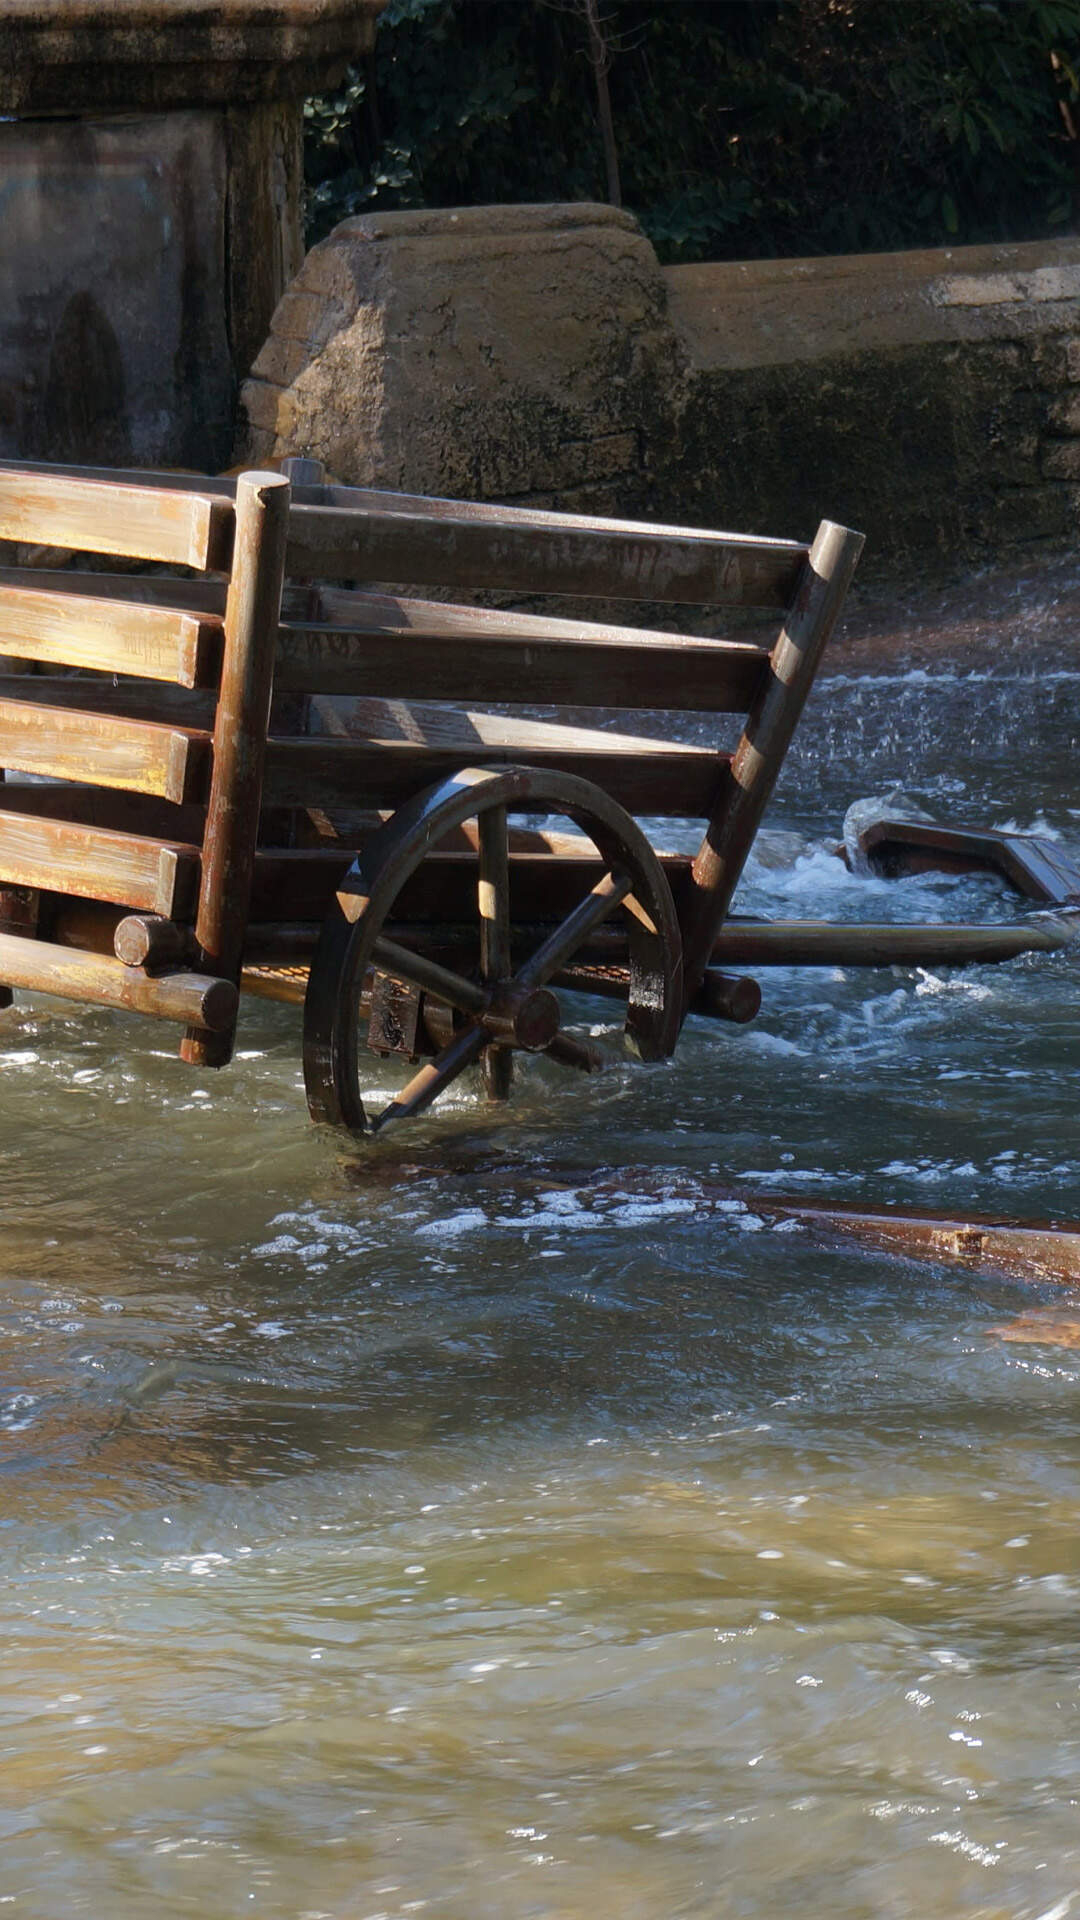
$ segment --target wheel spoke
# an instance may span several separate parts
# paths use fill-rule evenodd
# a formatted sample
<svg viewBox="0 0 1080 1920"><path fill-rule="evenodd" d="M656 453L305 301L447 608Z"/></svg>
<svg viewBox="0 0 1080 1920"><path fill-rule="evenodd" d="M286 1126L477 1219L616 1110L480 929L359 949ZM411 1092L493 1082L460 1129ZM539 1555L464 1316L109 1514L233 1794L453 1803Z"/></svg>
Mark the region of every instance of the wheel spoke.
<svg viewBox="0 0 1080 1920"><path fill-rule="evenodd" d="M633 890L633 880L628 874L617 870L607 874L538 949L518 972L514 984L519 987L533 987L545 984L576 951L591 932L609 918Z"/></svg>
<svg viewBox="0 0 1080 1920"><path fill-rule="evenodd" d="M489 984L507 980L511 973L508 822L506 806L499 805L477 815L478 845L478 905L480 920L480 958L482 979ZM484 1080L489 1100L502 1101L508 1098L513 1072L511 1051L494 1045L486 1050L483 1061Z"/></svg>
<svg viewBox="0 0 1080 1920"><path fill-rule="evenodd" d="M374 1121L372 1131L379 1132L395 1121L415 1116L424 1111L462 1071L474 1062L485 1047L486 1036L482 1027L472 1027L459 1034L431 1061L427 1063Z"/></svg>
<svg viewBox="0 0 1080 1920"><path fill-rule="evenodd" d="M488 994L483 988L422 955L385 938L379 938L374 944L372 952L373 960L378 969L407 984L413 985L466 1014L482 1013L488 1002Z"/></svg>

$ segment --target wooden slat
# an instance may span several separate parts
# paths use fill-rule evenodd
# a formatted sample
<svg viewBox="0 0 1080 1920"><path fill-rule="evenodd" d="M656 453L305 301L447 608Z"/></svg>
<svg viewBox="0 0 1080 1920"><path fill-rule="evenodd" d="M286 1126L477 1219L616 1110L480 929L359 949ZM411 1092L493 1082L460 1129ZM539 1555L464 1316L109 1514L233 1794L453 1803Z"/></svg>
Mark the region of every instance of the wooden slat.
<svg viewBox="0 0 1080 1920"><path fill-rule="evenodd" d="M207 493L107 481L73 479L54 472L28 472L0 464L0 539L184 565L201 570L228 568L233 514L230 503Z"/></svg>
<svg viewBox="0 0 1080 1920"><path fill-rule="evenodd" d="M40 703L45 695L52 708L76 708L88 712L145 720L154 724L178 724L203 731L212 726L216 702L212 693L132 678L126 679L52 675L47 678L36 674L0 675L0 691L5 699Z"/></svg>
<svg viewBox="0 0 1080 1920"><path fill-rule="evenodd" d="M525 765L574 771L595 782L631 811L699 817L709 811L729 757L709 749L637 736L403 702L361 699L349 703L344 717L327 708L330 720L347 729L349 738L270 739L263 792L265 805L352 806L390 806L466 765Z"/></svg>
<svg viewBox="0 0 1080 1920"><path fill-rule="evenodd" d="M152 795L179 803L205 798L210 758L209 734L76 709L60 708L0 697L0 766L18 771Z"/></svg>
<svg viewBox="0 0 1080 1920"><path fill-rule="evenodd" d="M252 898L249 944L256 944L268 926L320 921L354 857L348 849L269 849L258 852ZM512 852L510 858L511 899L514 923L560 919L589 893L607 869L595 853L568 857ZM403 889L394 909L394 919L437 927L460 923L476 924L477 862L474 854L432 854ZM676 895L689 872L691 855L661 855L661 863Z"/></svg>
<svg viewBox="0 0 1080 1920"><path fill-rule="evenodd" d="M227 1028L235 1018L237 999L234 983L182 971L154 978L108 955L92 954L30 938L0 933L0 979L19 989L45 992L77 1001L108 1005L183 1024L193 1022L212 1029Z"/></svg>
<svg viewBox="0 0 1080 1920"><path fill-rule="evenodd" d="M418 698L515 701L621 708L746 712L757 694L768 667L768 649L749 644L381 596L323 590L319 596L319 620L284 622L278 635L276 690L348 694L406 694Z"/></svg>
<svg viewBox="0 0 1080 1920"><path fill-rule="evenodd" d="M222 616L225 606L226 584L217 578L181 578L163 575L93 572L74 569L42 569L31 567L0 567L0 588L12 588L82 596L93 599L162 607L190 613L196 616ZM298 613L304 611L307 595L294 597Z"/></svg>
<svg viewBox="0 0 1080 1920"><path fill-rule="evenodd" d="M156 797L78 783L32 783L9 778L0 788L0 801L5 811L44 818L161 840L171 844L195 845L202 839L205 815L203 807L193 804L180 805Z"/></svg>
<svg viewBox="0 0 1080 1920"><path fill-rule="evenodd" d="M198 848L21 814L0 808L0 881L148 910L173 918L189 918L194 908L200 862Z"/></svg>
<svg viewBox="0 0 1080 1920"><path fill-rule="evenodd" d="M415 509L352 511L338 507L297 505L291 509L287 569L291 574L535 593L553 593L666 602L723 603L784 607L792 600L808 551L796 543L647 525L497 509L475 509L442 502L438 513L425 503Z"/></svg>
<svg viewBox="0 0 1080 1920"><path fill-rule="evenodd" d="M645 753L597 752L564 748L553 750L529 746L484 748L469 755L460 750L419 747L404 742L272 741L267 752L264 800L270 805L332 805L345 799L362 804L393 806L467 765L521 765L573 772L601 787L629 812L701 819L709 814L730 755L703 753L687 760L658 745Z"/></svg>
<svg viewBox="0 0 1080 1920"><path fill-rule="evenodd" d="M126 604L106 597L85 598L78 594L23 587L11 588L0 583L0 651L36 661L170 682L189 688L209 684L220 662L221 623L165 607Z"/></svg>

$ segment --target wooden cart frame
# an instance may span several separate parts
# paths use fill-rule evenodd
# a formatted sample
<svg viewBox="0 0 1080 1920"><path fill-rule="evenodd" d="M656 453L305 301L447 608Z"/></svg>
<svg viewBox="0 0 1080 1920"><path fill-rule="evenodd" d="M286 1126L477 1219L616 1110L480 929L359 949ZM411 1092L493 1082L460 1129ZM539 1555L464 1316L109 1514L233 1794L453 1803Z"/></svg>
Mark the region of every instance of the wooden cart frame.
<svg viewBox="0 0 1080 1920"><path fill-rule="evenodd" d="M313 463L292 461L286 474L248 473L233 481L13 465L0 467L0 541L16 543L19 564L0 569L0 650L21 664L0 688L0 981L183 1023L182 1058L221 1067L232 1053L240 988L304 1001L305 1080L314 1117L364 1132L423 1109L471 1063L480 1063L490 1097L507 1096L514 1051L541 1052L569 1066L594 1066L594 1049L563 1030L559 987L624 999L627 1031L644 1059L668 1058L689 1012L743 1020L759 1003L756 984L723 974L714 958L738 881L861 550L861 535L825 521L811 544L362 491L323 483ZM779 628L769 645L565 617L584 599L775 610ZM693 714L742 716L734 751L579 723L582 708ZM411 1059L404 1090L377 1116L364 1109L367 1048ZM694 817L704 824L696 855L657 855L640 821ZM465 595L564 598L559 615L460 603ZM515 716L519 705L573 709L574 724Z"/></svg>

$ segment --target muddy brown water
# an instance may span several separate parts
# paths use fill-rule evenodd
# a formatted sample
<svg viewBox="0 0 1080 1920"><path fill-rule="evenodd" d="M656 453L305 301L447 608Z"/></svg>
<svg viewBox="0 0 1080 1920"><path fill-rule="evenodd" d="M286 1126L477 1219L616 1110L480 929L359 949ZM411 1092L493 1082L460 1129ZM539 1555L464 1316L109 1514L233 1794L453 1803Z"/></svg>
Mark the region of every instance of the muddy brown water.
<svg viewBox="0 0 1080 1920"><path fill-rule="evenodd" d="M253 1006L227 1076L191 1074L150 1024L28 1000L0 1019L0 1648L0 1902L13 1918L351 1920L825 1915L831 1920L1063 1920L1080 1909L1080 1356L1063 1335L1068 1296L852 1250L826 1251L745 1211L699 1218L691 1199L579 1194L565 1168L640 1164L855 1200L1080 1215L1079 967L1072 954L963 973L769 973L760 1020L742 1032L692 1024L670 1068L617 1065L590 1083L533 1062L514 1105L494 1120L471 1093L370 1155L307 1129L294 1016ZM793 916L1008 919L1012 897L982 881L852 879L829 852L850 801L898 785L924 808L974 823L1036 825L1080 844L1075 765L1080 656L1056 653L1077 597L1077 575L1062 567L901 612L835 652L738 905ZM1023 1315L1021 1340L994 1332Z"/></svg>

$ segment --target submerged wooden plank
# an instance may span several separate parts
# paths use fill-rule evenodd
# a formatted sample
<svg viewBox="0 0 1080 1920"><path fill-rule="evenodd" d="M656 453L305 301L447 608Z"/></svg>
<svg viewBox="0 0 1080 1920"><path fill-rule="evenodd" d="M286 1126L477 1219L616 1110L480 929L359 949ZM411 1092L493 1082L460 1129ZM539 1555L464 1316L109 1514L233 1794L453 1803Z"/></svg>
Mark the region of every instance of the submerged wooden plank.
<svg viewBox="0 0 1080 1920"><path fill-rule="evenodd" d="M0 463L0 539L184 565L201 570L226 568L229 563L233 514L231 503L204 492L175 490L125 482L73 479L54 470L34 472Z"/></svg>
<svg viewBox="0 0 1080 1920"><path fill-rule="evenodd" d="M173 918L189 918L193 910L200 863L198 848L16 813L0 807L0 881L145 909Z"/></svg>
<svg viewBox="0 0 1080 1920"><path fill-rule="evenodd" d="M21 772L109 787L160 797L179 803L205 798L211 744L208 734L75 709L59 708L0 697L0 766ZM48 689L48 680L40 679L43 691Z"/></svg>
<svg viewBox="0 0 1080 1920"><path fill-rule="evenodd" d="M628 708L744 713L757 694L769 663L768 649L748 643L670 635L662 632L322 589L312 623L295 617L283 623L278 637L276 689L332 694L400 694L422 699L492 700Z"/></svg>
<svg viewBox="0 0 1080 1920"><path fill-rule="evenodd" d="M741 604L783 608L792 600L808 555L802 544L678 528L449 503L395 502L392 509L296 505L291 510L287 570L294 575L439 585L446 587L707 604Z"/></svg>
<svg viewBox="0 0 1080 1920"><path fill-rule="evenodd" d="M142 603L130 604L110 597L34 587L6 585L0 576L0 651L29 660L175 683L188 688L207 684L220 659L221 623L173 608Z"/></svg>
<svg viewBox="0 0 1080 1920"><path fill-rule="evenodd" d="M227 1028L235 1018L238 991L232 982L184 971L152 977L111 956L79 951L68 947L0 932L0 979L15 988L48 993L76 1001L107 1005L178 1023L195 1023L214 1031Z"/></svg>
<svg viewBox="0 0 1080 1920"><path fill-rule="evenodd" d="M962 1212L934 1212L887 1207L863 1208L841 1202L809 1201L803 1195L749 1191L716 1180L686 1176L673 1167L621 1167L616 1180L604 1173L555 1164L541 1182L512 1168L505 1169L506 1183L531 1190L563 1189L593 1203L634 1197L692 1201L697 1217L713 1212L735 1217L750 1213L764 1224L792 1222L826 1243L849 1239L892 1255L960 1267L970 1273L988 1273L1036 1281L1080 1281L1080 1221L1024 1220Z"/></svg>

